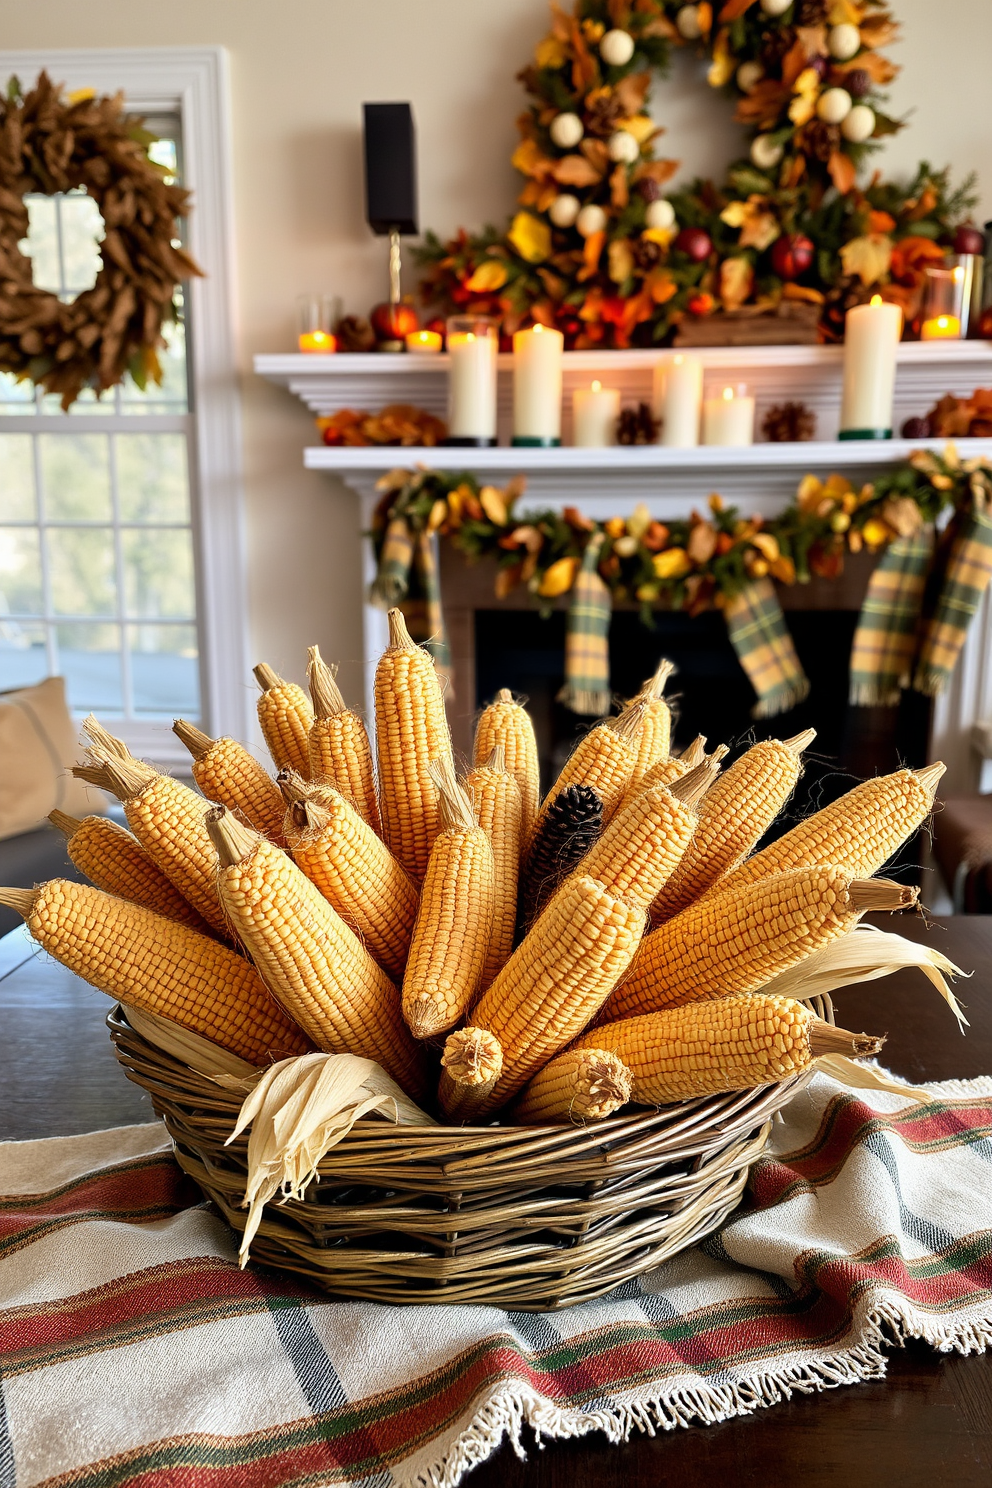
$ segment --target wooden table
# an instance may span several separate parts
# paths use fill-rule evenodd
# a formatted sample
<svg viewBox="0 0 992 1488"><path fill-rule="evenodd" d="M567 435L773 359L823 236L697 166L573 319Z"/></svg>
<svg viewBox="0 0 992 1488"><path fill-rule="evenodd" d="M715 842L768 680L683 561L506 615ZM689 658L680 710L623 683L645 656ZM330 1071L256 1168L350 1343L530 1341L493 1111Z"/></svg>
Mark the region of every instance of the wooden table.
<svg viewBox="0 0 992 1488"><path fill-rule="evenodd" d="M618 1448L597 1435L531 1452L522 1465L507 1447L470 1476L471 1488L643 1488L672 1483L681 1488L721 1488L741 1484L772 1488L989 1488L992 1483L992 1356L938 1355L923 1345L892 1351L888 1380L804 1397L719 1426L637 1437ZM117 1067L103 1023L108 1001L45 958L35 957L22 931L0 942L0 1139L61 1135L151 1119L150 1103ZM958 917L926 927L922 920L904 916L885 924L914 939L927 939L975 977L960 987L972 1026L962 1039L950 1014L919 973L903 973L838 995L838 1020L848 1027L889 1034L884 1061L911 1081L992 1074L992 917Z"/></svg>

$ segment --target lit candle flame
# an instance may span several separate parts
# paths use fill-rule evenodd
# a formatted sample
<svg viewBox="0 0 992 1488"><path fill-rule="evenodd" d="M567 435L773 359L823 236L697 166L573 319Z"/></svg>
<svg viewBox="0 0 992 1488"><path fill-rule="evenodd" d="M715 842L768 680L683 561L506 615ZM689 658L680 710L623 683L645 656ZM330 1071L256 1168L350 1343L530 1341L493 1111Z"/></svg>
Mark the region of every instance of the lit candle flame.
<svg viewBox="0 0 992 1488"><path fill-rule="evenodd" d="M734 397L734 389L731 387L726 387L723 391L722 396L724 400L731 401Z"/></svg>
<svg viewBox="0 0 992 1488"><path fill-rule="evenodd" d="M600 392L602 386L600 380L593 380L591 386L591 390L596 393Z"/></svg>
<svg viewBox="0 0 992 1488"><path fill-rule="evenodd" d="M869 303L871 307L881 306L883 304L882 297L877 294L872 296Z"/></svg>

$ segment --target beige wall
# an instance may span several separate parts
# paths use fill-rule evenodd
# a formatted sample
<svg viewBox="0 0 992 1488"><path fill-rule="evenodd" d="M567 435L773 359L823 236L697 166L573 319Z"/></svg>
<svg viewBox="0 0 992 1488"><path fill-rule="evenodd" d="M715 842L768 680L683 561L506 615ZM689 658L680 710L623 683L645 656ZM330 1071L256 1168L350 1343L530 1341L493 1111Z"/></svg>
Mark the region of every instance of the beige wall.
<svg viewBox="0 0 992 1488"><path fill-rule="evenodd" d="M514 177L508 163L523 95L513 79L545 25L544 0L237 0L34 0L31 5L0 0L0 23L6 48L223 44L232 62L241 367L243 372L246 494L250 551L249 586L253 653L299 676L306 644L317 639L326 655L342 660L341 682L352 699L360 698L360 583L356 564L357 500L331 479L301 470L301 448L314 437L308 414L286 393L257 381L250 371L253 353L291 348L294 296L311 286L340 292L351 310L363 312L383 294L383 250L362 222L359 119L364 100L411 99L418 126L421 222L442 232L500 217L513 205ZM906 38L891 53L905 68L892 93L892 112L913 114L911 124L882 157L889 172L909 170L920 157L982 174L984 215L992 216L992 120L987 105L992 36L990 0L903 0L896 5ZM718 171L732 149L736 131L701 84L696 63L683 59L672 82L656 87L654 112L669 131L662 146L689 169Z"/></svg>

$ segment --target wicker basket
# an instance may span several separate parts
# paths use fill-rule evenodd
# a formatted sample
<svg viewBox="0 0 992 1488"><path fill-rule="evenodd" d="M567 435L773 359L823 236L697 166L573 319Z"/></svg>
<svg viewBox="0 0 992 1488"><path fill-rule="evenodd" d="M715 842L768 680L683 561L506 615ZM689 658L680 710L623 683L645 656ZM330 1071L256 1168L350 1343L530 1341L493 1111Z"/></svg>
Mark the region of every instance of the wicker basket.
<svg viewBox="0 0 992 1488"><path fill-rule="evenodd" d="M329 1294L395 1304L479 1303L527 1311L559 1309L594 1299L715 1231L738 1202L750 1167L763 1151L773 1116L806 1082L800 1079L614 1118L586 1127L486 1127L402 1126L367 1118L325 1156L304 1200L269 1205L252 1246L252 1259L275 1270L301 1275ZM118 1058L130 1079L148 1091L173 1140L177 1160L236 1231L244 1231L247 1136L225 1147L242 1100L138 1035L117 1007L107 1019ZM813 1003L820 1016L833 1020L828 998Z"/></svg>

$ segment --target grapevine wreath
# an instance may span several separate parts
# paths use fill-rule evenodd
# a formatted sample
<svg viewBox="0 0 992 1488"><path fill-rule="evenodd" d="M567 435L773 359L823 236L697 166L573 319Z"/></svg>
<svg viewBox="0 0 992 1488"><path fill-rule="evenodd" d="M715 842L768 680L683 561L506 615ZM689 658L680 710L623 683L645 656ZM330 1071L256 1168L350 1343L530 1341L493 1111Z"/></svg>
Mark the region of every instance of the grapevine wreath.
<svg viewBox="0 0 992 1488"><path fill-rule="evenodd" d="M571 15L552 3L552 25L519 77L530 98L512 164L526 178L509 228L460 233L447 244L428 234L422 254L424 298L446 310L496 315L507 333L531 319L559 327L570 347L655 345L682 323L717 315L804 314L828 337L841 336L845 309L877 289L915 316L927 261L939 260L973 205L970 180L954 192L947 174L923 164L908 187L874 178L861 189L857 178L870 153L902 125L885 112L884 89L899 70L881 51L896 36L896 24L882 0L705 0L577 0ZM747 134L747 155L731 164L724 182L701 181L664 195L678 162L654 156L659 131L646 108L652 74L665 72L673 48L690 47L708 62L707 84L727 96Z"/></svg>
<svg viewBox="0 0 992 1488"><path fill-rule="evenodd" d="M33 88L24 94L15 78L0 102L0 368L60 396L66 410L86 386L102 391L118 384L128 371L139 387L162 380L157 351L163 344L162 323L174 317L173 295L177 282L201 271L176 242L176 219L189 212L189 192L166 181L164 169L149 159L146 147L156 138L125 112L122 96L96 98L88 91L67 95L42 72ZM102 266L94 286L68 303L34 285L31 262L18 245L28 236L29 220L24 198L29 193L57 194L84 189L97 203L106 228L100 251Z"/></svg>

